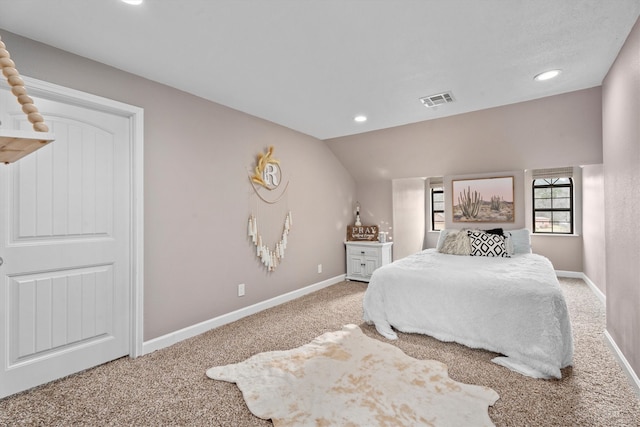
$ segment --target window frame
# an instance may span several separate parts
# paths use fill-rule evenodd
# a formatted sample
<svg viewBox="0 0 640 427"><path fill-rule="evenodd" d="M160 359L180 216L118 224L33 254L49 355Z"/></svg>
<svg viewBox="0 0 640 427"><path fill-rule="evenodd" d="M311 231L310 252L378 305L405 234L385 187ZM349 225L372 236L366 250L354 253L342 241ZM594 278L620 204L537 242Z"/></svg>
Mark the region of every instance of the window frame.
<svg viewBox="0 0 640 427"><path fill-rule="evenodd" d="M554 177L534 177L532 181L532 229L534 234L561 235L570 235L574 234L575 226L575 211L574 207L575 195L575 184L572 176L558 176ZM569 231L554 231L553 226L554 222L551 220L551 231L541 231L537 229L537 212L551 213L552 218L555 212L569 212ZM553 207L553 188L569 188L569 208L557 208ZM547 208L536 208L536 201L541 199L536 197L536 189L547 188L551 189L551 207ZM558 179L568 179L568 183L557 184ZM536 185L536 181L547 181L546 185Z"/></svg>
<svg viewBox="0 0 640 427"><path fill-rule="evenodd" d="M436 229L436 223L435 218L436 214L441 213L444 219L445 216L444 203L444 186L439 186L435 187L432 187L430 192L431 198L431 231L442 231L445 227L444 222L441 229ZM442 210L436 210L435 207L434 194L442 194L442 198L443 208Z"/></svg>

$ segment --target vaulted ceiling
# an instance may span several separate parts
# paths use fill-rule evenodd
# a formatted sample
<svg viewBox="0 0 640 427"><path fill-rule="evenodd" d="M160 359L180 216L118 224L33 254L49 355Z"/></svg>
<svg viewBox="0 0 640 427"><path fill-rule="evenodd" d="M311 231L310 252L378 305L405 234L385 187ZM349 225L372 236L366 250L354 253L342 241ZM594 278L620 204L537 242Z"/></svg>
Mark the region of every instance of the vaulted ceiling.
<svg viewBox="0 0 640 427"><path fill-rule="evenodd" d="M1 28L147 78L322 139L343 136L519 102L600 85L640 12L640 0L269 0L145 0L141 6L130 6L118 0L0 0L0 24ZM419 98L450 91L455 102L426 109ZM535 74L550 69L563 70L557 78L543 82L533 81ZM354 122L355 115L367 115L367 122Z"/></svg>

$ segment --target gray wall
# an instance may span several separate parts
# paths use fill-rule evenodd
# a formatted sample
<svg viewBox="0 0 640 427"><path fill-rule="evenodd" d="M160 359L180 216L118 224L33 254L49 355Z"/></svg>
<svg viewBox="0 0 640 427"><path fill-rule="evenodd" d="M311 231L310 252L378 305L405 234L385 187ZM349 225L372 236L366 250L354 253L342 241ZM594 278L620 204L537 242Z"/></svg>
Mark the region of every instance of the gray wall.
<svg viewBox="0 0 640 427"><path fill-rule="evenodd" d="M355 195L355 181L322 141L171 88L21 37L2 30L2 36L21 74L144 108L144 146L145 236L144 339L149 340L311 284L345 273L344 245L345 227L353 218L351 212ZM275 156L290 179L289 192L276 207L269 208L255 201L248 178L257 154L263 152L270 145L275 145ZM273 245L281 231L287 208L293 212L294 223L284 261L275 272L267 273L255 256L255 250L247 235L247 221L251 210L260 210L261 228L274 230ZM240 282L246 284L246 296L237 298L237 286ZM323 274L317 274L317 264L323 264Z"/></svg>
<svg viewBox="0 0 640 427"><path fill-rule="evenodd" d="M391 195L379 198L390 189L390 180L406 178L443 176L450 178L454 176L491 175L505 171L522 171L529 169L602 164L602 105L601 88L597 87L556 96L377 131L327 140L329 145L357 181L357 198L365 208L370 210L371 222L376 223L383 214L393 211ZM582 237L534 236L532 240L534 250L550 258L556 269L581 272L583 268L582 253ZM512 225L532 227L516 211L516 222ZM526 201L524 184L516 188L516 197ZM434 246L437 236L427 232L427 246ZM397 244L403 236L393 236Z"/></svg>
<svg viewBox="0 0 640 427"><path fill-rule="evenodd" d="M638 222L640 209L640 32L640 19L635 25L603 83L603 120L604 186L606 245L606 284L607 330L636 373L640 373L640 229Z"/></svg>

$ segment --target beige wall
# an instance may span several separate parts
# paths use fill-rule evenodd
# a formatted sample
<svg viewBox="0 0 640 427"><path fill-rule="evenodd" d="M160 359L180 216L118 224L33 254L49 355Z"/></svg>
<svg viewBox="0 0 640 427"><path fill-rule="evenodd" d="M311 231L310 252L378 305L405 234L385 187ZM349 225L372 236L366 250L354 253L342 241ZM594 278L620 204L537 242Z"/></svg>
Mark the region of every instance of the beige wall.
<svg viewBox="0 0 640 427"><path fill-rule="evenodd" d="M367 182L406 178L470 174L602 163L602 134L601 87L593 88L531 101L371 132L327 140L328 144L356 180L358 186Z"/></svg>
<svg viewBox="0 0 640 427"><path fill-rule="evenodd" d="M640 230L639 222L640 200L640 19L635 25L603 83L603 132L606 251L606 284L607 330L637 375L640 374Z"/></svg>
<svg viewBox="0 0 640 427"><path fill-rule="evenodd" d="M604 191L604 186L603 165L589 165L583 167L582 181L583 185L583 240L584 244L583 253L584 273L598 288L606 296L606 275L605 226Z"/></svg>
<svg viewBox="0 0 640 427"><path fill-rule="evenodd" d="M357 200L361 207L361 217L362 223L366 225L387 224L392 227L393 216L392 207L392 184L390 180L388 181L369 183L364 183L357 188ZM392 228L389 235L393 238L394 232ZM355 206L353 210L355 213Z"/></svg>
<svg viewBox="0 0 640 427"><path fill-rule="evenodd" d="M583 271L583 262L582 258L583 246L582 236L578 235L574 236L560 236L533 234L531 238L533 252L543 255L552 261L554 267L556 271L575 272L579 273Z"/></svg>
<svg viewBox="0 0 640 427"><path fill-rule="evenodd" d="M366 198L361 189L366 189L366 195L377 194L383 198L374 203L386 215L392 208L383 204L390 203L392 198L383 194L390 189L389 182L394 179L439 176L488 176L505 171L524 171L528 169L572 166L602 163L602 106L601 88L597 87L556 96L372 132L327 140L329 145L357 181L357 197L362 203ZM532 240L534 250L549 257L557 270L582 272L582 237L535 236ZM516 197L525 212L526 187L524 181L516 186ZM532 227L516 212L516 224L504 224L505 228ZM437 233L428 232L425 247L434 247L437 239ZM395 236L396 245L402 245L397 239L403 236ZM373 210L370 215L374 218L379 214Z"/></svg>
<svg viewBox="0 0 640 427"><path fill-rule="evenodd" d="M171 88L3 31L2 36L21 74L144 108L144 148L145 234L144 339L149 340L311 284L343 274L345 270L344 246L345 226L352 221L351 208L355 202L355 181L322 141ZM288 193L277 206L269 207L254 200L247 173L255 161L255 157L270 145L275 145L275 156L290 179ZM274 273L267 273L255 256L255 250L247 235L247 220L251 210L258 209L262 229L273 230L273 244L281 232L287 208L293 212L294 223L284 261ZM237 298L237 286L240 282L246 284L246 296ZM323 264L323 274L317 274L317 264Z"/></svg>
<svg viewBox="0 0 640 427"><path fill-rule="evenodd" d="M422 250L425 231L425 180L421 178L404 178L392 180L392 189L393 228L395 237L393 251L393 259L396 260L418 252Z"/></svg>

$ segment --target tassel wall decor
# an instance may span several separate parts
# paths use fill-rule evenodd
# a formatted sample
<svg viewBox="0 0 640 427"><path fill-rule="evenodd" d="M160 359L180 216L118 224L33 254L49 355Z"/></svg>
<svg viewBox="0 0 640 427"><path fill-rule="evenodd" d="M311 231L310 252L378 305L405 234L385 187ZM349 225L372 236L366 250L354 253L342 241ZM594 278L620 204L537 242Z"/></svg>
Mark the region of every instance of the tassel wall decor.
<svg viewBox="0 0 640 427"><path fill-rule="evenodd" d="M287 246L289 232L292 226L292 213L289 211L286 216L284 223L281 240L277 242L273 250L263 243L262 237L258 229L257 223L257 219L252 213L248 220L248 235L256 247L256 255L261 261L268 271L274 271L276 267L280 264L285 255L285 250Z"/></svg>

